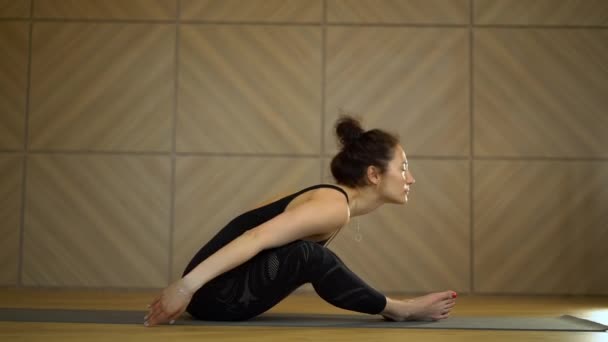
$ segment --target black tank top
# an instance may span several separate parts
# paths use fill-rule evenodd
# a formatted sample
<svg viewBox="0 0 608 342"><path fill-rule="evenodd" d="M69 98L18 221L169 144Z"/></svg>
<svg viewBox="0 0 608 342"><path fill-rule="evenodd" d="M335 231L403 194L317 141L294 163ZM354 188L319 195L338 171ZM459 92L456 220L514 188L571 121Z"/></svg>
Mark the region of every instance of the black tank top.
<svg viewBox="0 0 608 342"><path fill-rule="evenodd" d="M188 273L201 262L239 236L248 230L258 226L282 213L294 198L308 191L320 188L333 188L343 193L349 204L349 199L347 193L339 187L331 184L318 184L303 189L299 191L281 198L275 201L255 209L246 212L238 216L232 220L223 228L206 244L197 252L184 271L183 276ZM327 240L318 242L321 244L326 244Z"/></svg>

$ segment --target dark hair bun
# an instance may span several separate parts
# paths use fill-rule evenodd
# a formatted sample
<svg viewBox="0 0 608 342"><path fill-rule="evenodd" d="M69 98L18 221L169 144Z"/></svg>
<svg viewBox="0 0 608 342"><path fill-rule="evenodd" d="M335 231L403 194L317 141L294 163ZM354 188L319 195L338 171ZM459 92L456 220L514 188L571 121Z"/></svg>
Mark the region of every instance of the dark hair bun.
<svg viewBox="0 0 608 342"><path fill-rule="evenodd" d="M335 125L335 131L341 146L339 147L343 148L353 143L359 139L364 132L364 131L359 120L351 116L347 115L341 115L337 121Z"/></svg>
<svg viewBox="0 0 608 342"><path fill-rule="evenodd" d="M362 128L360 120L346 113L340 113L339 117L335 124L335 132L341 146L341 150L333 157L330 167L332 175L338 184L354 187L359 187L366 186L370 184L366 174L368 166L375 166L379 168L382 173L386 172L389 163L393 157L395 148L399 141L398 136L379 129L373 129L366 131Z"/></svg>

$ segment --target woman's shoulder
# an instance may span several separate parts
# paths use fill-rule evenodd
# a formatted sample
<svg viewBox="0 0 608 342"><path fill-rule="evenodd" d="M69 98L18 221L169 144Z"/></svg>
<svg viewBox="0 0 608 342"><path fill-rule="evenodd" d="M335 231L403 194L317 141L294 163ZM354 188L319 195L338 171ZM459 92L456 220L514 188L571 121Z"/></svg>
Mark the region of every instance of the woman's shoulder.
<svg viewBox="0 0 608 342"><path fill-rule="evenodd" d="M344 212L345 223L349 221L350 217L350 212L348 202L348 197L343 190L337 190L336 188L328 187L320 187L311 192L311 197L307 200L317 202L325 206L332 207L338 213L342 211Z"/></svg>
<svg viewBox="0 0 608 342"><path fill-rule="evenodd" d="M317 188L313 190L311 195L311 199L322 200L326 200L343 202L347 204L349 201L348 196L344 190L338 186L330 184L319 184Z"/></svg>

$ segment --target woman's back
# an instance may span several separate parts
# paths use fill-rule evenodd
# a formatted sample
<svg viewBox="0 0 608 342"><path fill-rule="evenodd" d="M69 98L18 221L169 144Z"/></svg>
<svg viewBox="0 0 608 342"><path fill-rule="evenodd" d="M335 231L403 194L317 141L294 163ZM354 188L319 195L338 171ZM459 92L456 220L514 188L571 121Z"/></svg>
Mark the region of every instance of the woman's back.
<svg viewBox="0 0 608 342"><path fill-rule="evenodd" d="M344 190L337 186L329 184L318 184L303 189L294 193L270 201L264 204L239 215L233 219L224 227L207 243L197 252L184 270L183 275L188 273L201 262L248 230L256 227L270 220L283 212L292 210L304 203L316 197L323 196L326 191L339 191L343 193L348 203L348 196ZM302 240L305 240L317 242L323 245L329 240L332 234L320 236L310 236ZM340 228L336 226L336 230Z"/></svg>

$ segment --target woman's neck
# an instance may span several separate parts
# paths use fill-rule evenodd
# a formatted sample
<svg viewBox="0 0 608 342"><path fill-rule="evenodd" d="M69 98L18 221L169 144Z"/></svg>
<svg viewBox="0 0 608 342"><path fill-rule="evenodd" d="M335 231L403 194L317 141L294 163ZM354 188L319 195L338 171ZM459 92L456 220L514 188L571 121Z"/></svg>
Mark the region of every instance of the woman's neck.
<svg viewBox="0 0 608 342"><path fill-rule="evenodd" d="M383 204L384 202L375 189L371 186L361 187L355 188L339 184L338 184L348 195L349 201L350 217L358 216L366 214L374 210Z"/></svg>

